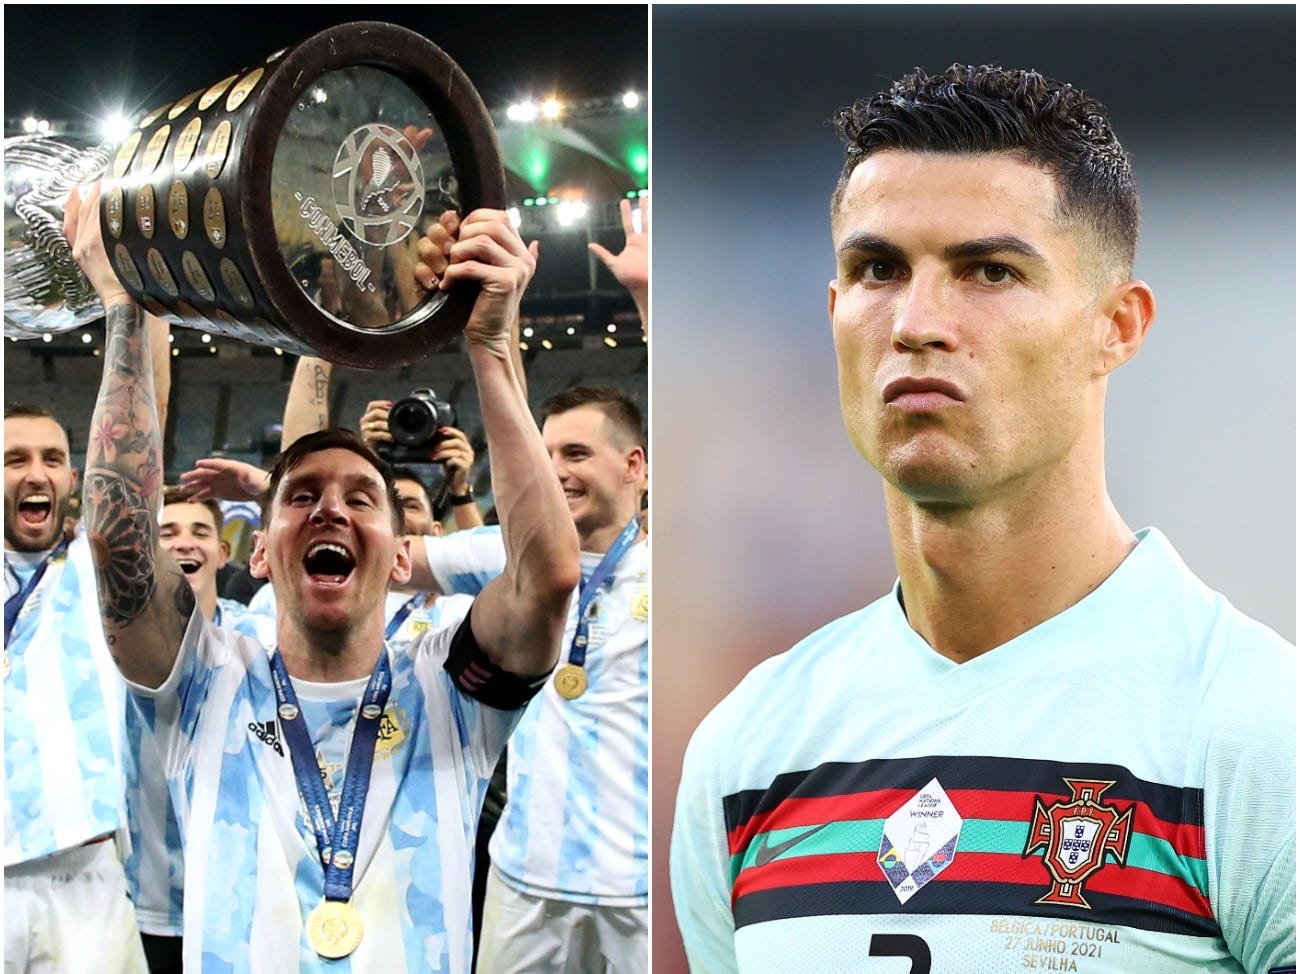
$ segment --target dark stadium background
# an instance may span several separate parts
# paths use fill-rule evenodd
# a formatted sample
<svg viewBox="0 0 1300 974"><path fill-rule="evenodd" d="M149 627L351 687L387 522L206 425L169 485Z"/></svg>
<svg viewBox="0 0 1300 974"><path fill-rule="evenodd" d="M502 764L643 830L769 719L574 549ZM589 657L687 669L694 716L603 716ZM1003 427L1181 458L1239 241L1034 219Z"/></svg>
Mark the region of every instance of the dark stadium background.
<svg viewBox="0 0 1300 974"><path fill-rule="evenodd" d="M434 41L463 68L487 104L502 137L510 202L518 206L525 197L581 194L589 205L587 220L566 228L556 225L556 207L521 207L523 235L541 241L540 267L524 303L522 324L535 330L526 355L532 404L576 382L617 384L646 408L648 351L631 298L585 247L590 238L618 251L623 237L617 202L648 187L647 9L633 6L276 5L190 4L150 6L83 6L56 18L42 5L6 5L4 13L5 137L22 134L25 118L51 120L55 131L90 132L98 119L117 109L138 117L251 64L328 26L358 20L382 20L410 28ZM170 481L199 457L216 452L259 463L273 444L295 358L221 338L205 343L197 330L173 327L173 389L164 455ZM102 326L95 325L43 341L4 342L5 401L34 400L51 408L70 429L75 464L81 465L101 364ZM467 362L456 344L411 367L373 372L336 368L332 389L332 421L354 427L369 399L397 399L425 385L452 402L479 453L475 479L479 498L490 503L490 487L475 396ZM518 137L523 124L506 118L507 107L528 97L538 101L554 94L568 109L549 138ZM529 178L526 153L540 150L550 159L548 179ZM583 138L597 149L589 154L561 144ZM631 110L621 100L627 91L637 92L641 103Z"/></svg>

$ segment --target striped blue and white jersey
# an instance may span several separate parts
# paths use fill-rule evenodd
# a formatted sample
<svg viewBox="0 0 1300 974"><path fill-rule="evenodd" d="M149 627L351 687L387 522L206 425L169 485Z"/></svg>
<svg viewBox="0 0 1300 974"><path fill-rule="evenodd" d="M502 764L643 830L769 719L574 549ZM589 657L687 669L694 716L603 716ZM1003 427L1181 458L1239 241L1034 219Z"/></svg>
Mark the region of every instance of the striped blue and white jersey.
<svg viewBox="0 0 1300 974"><path fill-rule="evenodd" d="M991 651L959 665L932 650L909 625L898 591L817 631L788 652L759 664L701 724L687 748L669 857L675 908L692 970L709 974L908 970L1009 972L1029 970L1106 974L1294 971L1295 959L1296 649L1197 581L1161 534L1149 528L1111 577L1078 603Z"/></svg>
<svg viewBox="0 0 1300 974"><path fill-rule="evenodd" d="M4 735L5 745L5 867L41 858L126 827L123 757L124 731L124 685L105 643L89 543L80 527L64 555L51 562L42 579L21 609L5 651ZM5 599L20 591L45 556L5 551Z"/></svg>
<svg viewBox="0 0 1300 974"><path fill-rule="evenodd" d="M392 690L382 720L357 852L352 902L365 926L360 947L346 959L326 962L312 951L304 935L307 916L324 898L323 870L278 717L267 649L255 640L217 628L196 613L188 628L173 673L158 691L132 686L131 700L158 743L181 827L185 851L184 963L190 970L244 972L464 972L468 974L471 955L470 890L476 825L490 775L519 714L486 707L459 692L443 667L456 626L431 631L407 648L387 647L393 669ZM337 802L365 679L337 685L293 682L332 802Z"/></svg>
<svg viewBox="0 0 1300 974"><path fill-rule="evenodd" d="M589 687L574 701L561 697L551 679L527 708L509 744L507 802L489 847L493 864L507 883L532 895L581 903L615 906L643 906L648 900L649 738L648 689L648 544L644 540L630 548L589 606L589 641L585 664ZM505 555L498 528L485 528L426 540L426 549L439 589L476 591L504 567ZM565 663L577 624L578 592L574 592L561 650L561 664ZM603 555L582 553L583 580L593 573Z"/></svg>
<svg viewBox="0 0 1300 974"><path fill-rule="evenodd" d="M184 867L180 830L155 740L143 728L137 707L126 707L127 747L125 756L128 817L132 850L124 863L128 891L135 905L138 923L142 932L154 936L182 936ZM274 619L251 612L247 606L237 601L219 597L213 622L219 627L251 637L266 645L274 644Z"/></svg>

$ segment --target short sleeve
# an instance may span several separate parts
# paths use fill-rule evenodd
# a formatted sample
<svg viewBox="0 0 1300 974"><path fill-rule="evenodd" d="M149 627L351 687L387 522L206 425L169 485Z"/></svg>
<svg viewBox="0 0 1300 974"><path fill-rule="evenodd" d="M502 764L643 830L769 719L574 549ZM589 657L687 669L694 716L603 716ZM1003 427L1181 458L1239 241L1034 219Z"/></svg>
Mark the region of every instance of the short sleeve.
<svg viewBox="0 0 1300 974"><path fill-rule="evenodd" d="M1205 773L1207 862L1211 903L1231 953L1253 974L1291 968L1296 965L1296 713L1295 709L1296 669L1295 650L1270 632L1267 639L1238 639L1230 642L1232 662L1213 682L1205 703ZM1254 633L1256 623L1242 625L1248 633Z"/></svg>
<svg viewBox="0 0 1300 974"><path fill-rule="evenodd" d="M463 531L458 531L446 536L428 536L424 538L426 553L438 590L444 593L456 593L477 596L490 580L504 571L506 560L504 544L499 526L486 526Z"/></svg>
<svg viewBox="0 0 1300 974"><path fill-rule="evenodd" d="M691 970L697 974L725 974L737 971L734 943L734 920L730 907L726 830L720 795L716 786L715 751L712 746L711 719L698 728L687 750L677 800L670 850L670 877L675 911Z"/></svg>

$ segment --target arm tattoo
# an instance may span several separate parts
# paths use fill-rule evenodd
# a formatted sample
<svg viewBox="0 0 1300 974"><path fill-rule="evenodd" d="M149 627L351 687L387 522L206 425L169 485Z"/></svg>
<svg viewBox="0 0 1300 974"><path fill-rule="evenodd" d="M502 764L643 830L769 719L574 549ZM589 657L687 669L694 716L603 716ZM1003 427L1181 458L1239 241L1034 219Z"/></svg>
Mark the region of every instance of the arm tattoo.
<svg viewBox="0 0 1300 974"><path fill-rule="evenodd" d="M313 387L312 402L317 408L317 429L326 430L329 426L328 407L328 401L330 378L330 371L324 366L318 364L313 367Z"/></svg>
<svg viewBox="0 0 1300 974"><path fill-rule="evenodd" d="M156 562L158 527L155 516L162 476L161 440L153 394L151 364L141 311L136 305L119 305L108 309L105 368L93 419L86 463L85 492L86 523L95 553L101 588L101 603L106 622L124 627L144 614L157 591Z"/></svg>
<svg viewBox="0 0 1300 974"><path fill-rule="evenodd" d="M143 614L155 592L155 552L157 527L138 491L124 480L94 470L87 475L85 486L87 529L97 542L94 546L101 589L101 605L106 621L119 626L129 625Z"/></svg>

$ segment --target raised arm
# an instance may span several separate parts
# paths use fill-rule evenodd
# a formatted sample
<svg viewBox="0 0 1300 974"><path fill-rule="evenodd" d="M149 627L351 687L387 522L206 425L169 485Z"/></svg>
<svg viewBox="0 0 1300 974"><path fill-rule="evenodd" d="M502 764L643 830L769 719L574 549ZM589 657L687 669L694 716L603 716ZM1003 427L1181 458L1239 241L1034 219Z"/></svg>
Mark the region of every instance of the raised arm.
<svg viewBox="0 0 1300 974"><path fill-rule="evenodd" d="M87 454L84 494L85 520L97 568L101 609L108 645L125 678L146 686L160 686L171 670L195 602L191 588L171 556L159 546L158 516L162 484L162 432L159 428L148 331L141 308L133 302L110 269L101 238L98 212L100 188L96 184L82 201L74 190L66 211L65 231L77 260L99 294L105 308L107 335L102 382L94 411Z"/></svg>
<svg viewBox="0 0 1300 974"><path fill-rule="evenodd" d="M636 230L630 201L625 199L619 202L625 236L625 247L617 256L596 242L589 243L588 247L608 268L615 277L631 294L641 319L643 333L648 333L650 221L649 197L645 197L640 201L641 231Z"/></svg>
<svg viewBox="0 0 1300 974"><path fill-rule="evenodd" d="M466 217L450 250L450 264L443 270L426 261L441 276L437 286L447 288L462 280L479 281L481 291L464 334L475 379L489 452L492 482L506 551L506 569L486 586L475 602L471 623L479 646L499 667L524 677L547 673L557 659L569 598L580 577L577 535L513 363L512 326L524 290L535 269L535 260L503 211L477 210Z"/></svg>
<svg viewBox="0 0 1300 974"><path fill-rule="evenodd" d="M303 435L329 428L329 397L332 363L316 357L304 356L298 360L287 397L283 419L280 449L284 450Z"/></svg>

